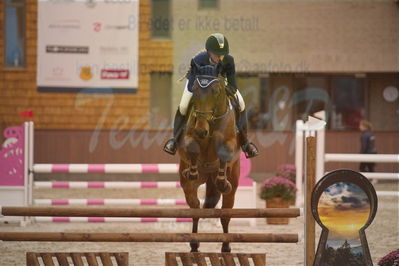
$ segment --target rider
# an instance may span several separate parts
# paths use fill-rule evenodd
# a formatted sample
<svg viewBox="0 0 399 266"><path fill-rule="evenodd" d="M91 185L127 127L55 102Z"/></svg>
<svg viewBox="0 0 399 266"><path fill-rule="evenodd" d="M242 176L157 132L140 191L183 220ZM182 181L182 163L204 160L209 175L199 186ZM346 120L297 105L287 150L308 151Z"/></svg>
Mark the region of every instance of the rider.
<svg viewBox="0 0 399 266"><path fill-rule="evenodd" d="M192 96L192 87L197 73L198 66L215 66L221 75L227 79L227 84L226 88L230 94L234 96L239 104L240 113L236 125L239 132L239 139L242 144L241 147L248 159L256 156L260 153L257 148L253 143L248 141L247 134L247 127L248 123L244 100L237 88L236 82L234 58L229 53L229 45L225 36L220 33L214 33L207 38L205 46L206 51L200 53L191 59L191 66L186 76L187 80L185 87L174 121L173 138L167 141L164 147L164 151L173 155L177 152L177 140L179 137L185 126L188 107Z"/></svg>

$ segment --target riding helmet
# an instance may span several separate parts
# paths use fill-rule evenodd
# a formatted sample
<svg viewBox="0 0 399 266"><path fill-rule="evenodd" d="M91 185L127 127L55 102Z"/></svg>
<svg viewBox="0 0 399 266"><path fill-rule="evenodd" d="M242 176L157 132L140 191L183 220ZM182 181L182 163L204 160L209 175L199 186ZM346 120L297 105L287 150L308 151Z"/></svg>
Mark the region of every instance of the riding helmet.
<svg viewBox="0 0 399 266"><path fill-rule="evenodd" d="M219 33L215 33L213 34L212 34L207 38L205 46L206 50L208 50L218 55L225 55L229 53L229 45L227 39L223 34Z"/></svg>

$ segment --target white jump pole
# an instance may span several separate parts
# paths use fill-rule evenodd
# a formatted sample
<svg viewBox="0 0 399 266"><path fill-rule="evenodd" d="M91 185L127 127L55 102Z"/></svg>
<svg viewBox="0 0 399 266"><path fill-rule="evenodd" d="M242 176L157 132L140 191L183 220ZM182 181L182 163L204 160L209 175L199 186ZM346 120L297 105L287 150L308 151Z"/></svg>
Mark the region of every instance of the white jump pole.
<svg viewBox="0 0 399 266"><path fill-rule="evenodd" d="M325 172L324 163L325 145L325 126L323 126L323 128L317 130L316 133L317 138L316 139L316 179L317 181L321 179L324 176Z"/></svg>
<svg viewBox="0 0 399 266"><path fill-rule="evenodd" d="M303 147L304 145L303 130L304 124L302 120L297 120L296 122L296 126L295 144L296 146L295 151L295 155L296 177L296 184L297 188L296 195L296 206L298 207L303 205L303 163L304 151Z"/></svg>
<svg viewBox="0 0 399 266"><path fill-rule="evenodd" d="M390 163L399 162L399 154L352 154L332 153L329 153L325 154L325 161L328 162L334 161L335 162L371 162Z"/></svg>
<svg viewBox="0 0 399 266"><path fill-rule="evenodd" d="M312 136L317 137L316 152L316 176L317 180L321 178L324 174L324 138L325 134L324 130L325 128L326 122L315 117L309 116L308 120L305 124L302 120L296 120L296 128L295 143L296 147L295 152L296 179L297 192L296 195L296 206L303 206L304 191L303 193L304 167L304 162L303 158L305 157L304 150L304 144L306 137Z"/></svg>
<svg viewBox="0 0 399 266"><path fill-rule="evenodd" d="M28 162L28 168L29 174L28 178L29 194L29 205L32 205L33 201L33 181L34 175L33 171L30 170L33 169L34 157L34 124L33 122L29 122L28 125L29 130L28 133L29 144L28 149L28 155L29 153Z"/></svg>
<svg viewBox="0 0 399 266"><path fill-rule="evenodd" d="M370 179L386 180L399 179L399 173L392 173L374 172L361 172L361 174Z"/></svg>

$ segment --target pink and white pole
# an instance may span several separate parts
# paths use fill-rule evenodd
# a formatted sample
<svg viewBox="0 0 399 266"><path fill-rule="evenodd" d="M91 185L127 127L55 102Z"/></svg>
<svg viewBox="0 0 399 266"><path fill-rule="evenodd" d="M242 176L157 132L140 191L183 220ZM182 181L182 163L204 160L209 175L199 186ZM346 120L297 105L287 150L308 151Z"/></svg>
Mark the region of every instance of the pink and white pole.
<svg viewBox="0 0 399 266"><path fill-rule="evenodd" d="M147 223L166 222L181 223L188 222L192 222L192 218L129 218L109 217L34 217L35 221L38 222L62 223L78 222L89 223L95 223L118 222L126 222L133 223L131 222Z"/></svg>
<svg viewBox="0 0 399 266"><path fill-rule="evenodd" d="M134 174L155 173L159 173L163 174L170 173L178 173L179 164L34 164L32 169L34 173L93 173L116 174Z"/></svg>
<svg viewBox="0 0 399 266"><path fill-rule="evenodd" d="M70 189L110 189L115 188L120 189L143 188L143 189L162 188L181 188L180 182L78 182L54 182L38 181L34 183L34 188L47 188Z"/></svg>
<svg viewBox="0 0 399 266"><path fill-rule="evenodd" d="M175 199L37 199L33 201L35 205L55 206L84 205L130 205L134 206L155 205L177 205L175 206L187 205L187 202L185 200Z"/></svg>

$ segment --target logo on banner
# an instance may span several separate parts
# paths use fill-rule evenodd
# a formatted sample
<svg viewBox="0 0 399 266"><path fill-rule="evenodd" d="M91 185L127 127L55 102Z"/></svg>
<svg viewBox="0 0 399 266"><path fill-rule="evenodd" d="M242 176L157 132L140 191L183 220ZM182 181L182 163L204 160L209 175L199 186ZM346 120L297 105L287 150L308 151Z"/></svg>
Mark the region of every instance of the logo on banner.
<svg viewBox="0 0 399 266"><path fill-rule="evenodd" d="M96 33L97 32L101 31L102 24L100 23L102 22L94 22L93 25L93 29Z"/></svg>
<svg viewBox="0 0 399 266"><path fill-rule="evenodd" d="M107 30L130 30L130 28L128 24L124 25L105 25L104 29L105 28Z"/></svg>
<svg viewBox="0 0 399 266"><path fill-rule="evenodd" d="M47 45L46 48L46 52L49 53L64 53L83 54L88 54L89 52L89 47L87 46L72 46L54 45Z"/></svg>
<svg viewBox="0 0 399 266"><path fill-rule="evenodd" d="M61 30L65 31L74 30L80 30L81 28L81 24L80 26L81 21L77 19L69 20L64 19L60 19L58 20L52 21L48 23L48 29L53 30Z"/></svg>
<svg viewBox="0 0 399 266"><path fill-rule="evenodd" d="M101 79L110 79L114 80L123 79L129 79L129 70L127 69L102 69L101 72Z"/></svg>
<svg viewBox="0 0 399 266"><path fill-rule="evenodd" d="M80 78L83 80L87 81L91 79L92 79L93 75L92 76L92 71L91 67L82 67L80 73Z"/></svg>
<svg viewBox="0 0 399 266"><path fill-rule="evenodd" d="M99 51L101 54L110 55L127 55L129 52L129 48L126 46L101 46L99 47Z"/></svg>

